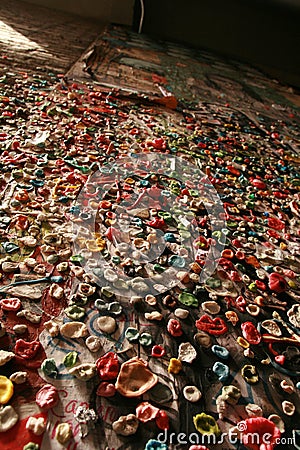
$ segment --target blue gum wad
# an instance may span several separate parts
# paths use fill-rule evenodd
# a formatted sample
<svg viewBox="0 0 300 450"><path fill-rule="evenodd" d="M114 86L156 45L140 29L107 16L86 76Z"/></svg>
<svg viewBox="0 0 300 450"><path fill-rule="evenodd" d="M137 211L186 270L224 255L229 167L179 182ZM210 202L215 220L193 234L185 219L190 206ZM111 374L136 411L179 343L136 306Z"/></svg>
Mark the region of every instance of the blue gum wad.
<svg viewBox="0 0 300 450"><path fill-rule="evenodd" d="M167 445L159 441L152 439L150 439L146 444L145 449L143 450L168 450L168 449Z"/></svg>
<svg viewBox="0 0 300 450"><path fill-rule="evenodd" d="M230 370L228 366L220 362L216 362L213 367L212 369L214 373L218 376L219 381L221 381L222 382L227 380L229 376L230 372Z"/></svg>

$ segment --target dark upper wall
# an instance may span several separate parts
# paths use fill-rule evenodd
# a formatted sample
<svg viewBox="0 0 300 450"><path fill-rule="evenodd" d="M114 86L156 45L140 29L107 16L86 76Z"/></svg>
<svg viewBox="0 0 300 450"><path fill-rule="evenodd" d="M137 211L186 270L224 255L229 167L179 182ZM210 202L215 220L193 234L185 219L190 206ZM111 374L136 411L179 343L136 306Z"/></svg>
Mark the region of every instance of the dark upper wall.
<svg viewBox="0 0 300 450"><path fill-rule="evenodd" d="M300 87L300 0L148 0L144 0L145 6L145 17L143 31L161 38L180 41L199 47L208 49L249 62L265 70L266 72L284 82ZM140 0L27 0L28 2L78 14L84 17L90 17L103 22L113 22L128 25L132 25L134 3L136 4L135 23L136 29L139 21Z"/></svg>
<svg viewBox="0 0 300 450"><path fill-rule="evenodd" d="M93 18L105 23L118 23L127 25L131 25L133 18L134 0L27 0L27 2L32 3L51 8L72 13L77 14L83 17Z"/></svg>
<svg viewBox="0 0 300 450"><path fill-rule="evenodd" d="M222 54L234 57L262 68L281 81L300 87L300 0L181 0L144 0L145 6L145 15L143 31L161 38L185 42L203 48L210 49ZM139 0L136 1L135 24L136 28L139 20Z"/></svg>

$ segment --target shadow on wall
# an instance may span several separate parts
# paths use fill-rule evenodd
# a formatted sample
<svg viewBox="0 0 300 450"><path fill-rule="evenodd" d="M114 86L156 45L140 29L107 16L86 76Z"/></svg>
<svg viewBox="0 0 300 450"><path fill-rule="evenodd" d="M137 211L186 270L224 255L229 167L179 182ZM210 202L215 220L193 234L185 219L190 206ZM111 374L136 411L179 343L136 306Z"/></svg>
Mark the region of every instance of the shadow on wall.
<svg viewBox="0 0 300 450"><path fill-rule="evenodd" d="M178 0L144 0L145 12L143 32L159 38L178 41L209 50L253 64L284 83L287 83L300 88L300 4L299 0L190 0L186 1ZM140 0L136 0L135 8L134 27L138 29L140 14Z"/></svg>
<svg viewBox="0 0 300 450"><path fill-rule="evenodd" d="M50 8L68 12L79 15L81 16L98 20L103 23L115 23L127 25L132 25L134 5L134 0L56 0L27 0L27 2Z"/></svg>

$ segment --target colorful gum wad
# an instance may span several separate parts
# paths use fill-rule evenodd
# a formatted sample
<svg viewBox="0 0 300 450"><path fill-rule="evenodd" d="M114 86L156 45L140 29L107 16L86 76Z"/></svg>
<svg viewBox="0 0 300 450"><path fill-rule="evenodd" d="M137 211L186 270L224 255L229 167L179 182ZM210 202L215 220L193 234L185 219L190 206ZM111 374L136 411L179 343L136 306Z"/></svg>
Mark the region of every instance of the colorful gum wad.
<svg viewBox="0 0 300 450"><path fill-rule="evenodd" d="M0 404L4 405L9 402L9 401L13 395L14 391L14 386L12 382L7 377L0 375Z"/></svg>
<svg viewBox="0 0 300 450"><path fill-rule="evenodd" d="M26 427L28 419L29 418L19 419L15 412L14 412L14 425L8 429L4 432L0 432L1 438L1 450L10 450L13 448L21 448L29 442L33 442L41 447L41 445L43 438L43 433L38 435L33 433L31 430ZM46 423L48 418L47 412L42 412L33 416L37 419L42 418ZM2 426L1 416L0 419L0 431ZM5 408L12 408L10 405Z"/></svg>

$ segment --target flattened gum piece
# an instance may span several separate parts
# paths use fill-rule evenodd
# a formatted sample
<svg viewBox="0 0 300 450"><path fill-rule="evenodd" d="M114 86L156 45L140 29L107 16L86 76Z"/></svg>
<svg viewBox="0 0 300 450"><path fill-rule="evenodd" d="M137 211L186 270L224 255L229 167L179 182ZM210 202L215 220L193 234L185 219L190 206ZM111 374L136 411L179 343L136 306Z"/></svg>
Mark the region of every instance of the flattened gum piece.
<svg viewBox="0 0 300 450"><path fill-rule="evenodd" d="M254 316L254 317L259 315L260 313L260 307L258 305L250 304L246 306L246 310L250 315Z"/></svg>
<svg viewBox="0 0 300 450"><path fill-rule="evenodd" d="M220 309L220 305L217 302L213 301L205 301L207 302L203 302L202 305L201 305L204 311L214 315L219 313L221 308Z"/></svg>
<svg viewBox="0 0 300 450"><path fill-rule="evenodd" d="M292 383L287 381L288 380L282 380L280 384L281 387L286 393L291 394L295 391L295 389Z"/></svg>
<svg viewBox="0 0 300 450"><path fill-rule="evenodd" d="M0 404L4 404L8 403L11 398L12 397L14 392L14 388L13 384L11 380L5 376L0 375Z"/></svg>
<svg viewBox="0 0 300 450"><path fill-rule="evenodd" d="M185 386L183 390L183 394L186 399L187 400L194 403L195 402L199 401L202 396L201 392L199 390L196 386L191 386L187 385L189 386Z"/></svg>
<svg viewBox="0 0 300 450"><path fill-rule="evenodd" d="M152 387L157 383L158 379L157 375L153 374L147 367L147 362L141 359L137 358L133 358L122 364L116 383L116 388L120 393L126 397L137 397L148 391Z"/></svg>
<svg viewBox="0 0 300 450"><path fill-rule="evenodd" d="M17 423L19 419L18 415L12 406L8 405L7 406L1 407L0 408L0 433L8 431L10 429Z"/></svg>
<svg viewBox="0 0 300 450"><path fill-rule="evenodd" d="M27 372L19 371L14 373L9 377L12 382L16 384L22 384L26 382L27 380Z"/></svg>
<svg viewBox="0 0 300 450"><path fill-rule="evenodd" d="M96 352L100 349L101 345L101 343L100 339L96 336L90 336L86 339L85 343L88 349L92 352Z"/></svg>
<svg viewBox="0 0 300 450"><path fill-rule="evenodd" d="M182 370L182 364L180 360L175 358L171 358L169 362L168 368L168 372L170 373L177 374Z"/></svg>
<svg viewBox="0 0 300 450"><path fill-rule="evenodd" d="M79 338L84 337L88 335L88 330L85 324L81 322L78 322L74 321L72 322L68 322L61 326L60 328L60 332L64 337L71 338Z"/></svg>
<svg viewBox="0 0 300 450"><path fill-rule="evenodd" d="M36 417L33 416L29 417L26 423L26 429L31 431L34 434L38 436L39 436L45 432L46 427L46 423L44 418L42 417Z"/></svg>
<svg viewBox="0 0 300 450"><path fill-rule="evenodd" d="M147 303L152 306L156 305L157 302L156 297L155 297L152 295L147 295L145 298L146 303Z"/></svg>
<svg viewBox="0 0 300 450"><path fill-rule="evenodd" d="M186 319L189 315L189 311L182 308L178 308L174 311L174 315L178 318L182 319Z"/></svg>
<svg viewBox="0 0 300 450"><path fill-rule="evenodd" d="M16 314L18 318L19 317L23 317L32 323L40 323L42 315L36 314L30 310L28 309L23 309Z"/></svg>
<svg viewBox="0 0 300 450"><path fill-rule="evenodd" d="M251 417L261 417L263 416L263 412L261 407L260 406L255 404L250 403L244 407L246 411L248 416Z"/></svg>
<svg viewBox="0 0 300 450"><path fill-rule="evenodd" d="M58 324L52 320L51 320L44 323L44 327L49 333L52 337L54 337L58 336L60 329Z"/></svg>
<svg viewBox="0 0 300 450"><path fill-rule="evenodd" d="M84 269L81 267L72 265L71 268L71 270L75 277L81 277L84 273Z"/></svg>
<svg viewBox="0 0 300 450"><path fill-rule="evenodd" d="M295 409L296 409L294 404L288 401L283 401L282 403L282 407L283 411L286 415L291 416L295 413Z"/></svg>
<svg viewBox="0 0 300 450"><path fill-rule="evenodd" d="M37 392L36 397L36 402L39 407L45 410L48 410L54 407L58 403L59 399L58 391L57 391L56 387L50 384L46 384Z"/></svg>
<svg viewBox="0 0 300 450"><path fill-rule="evenodd" d="M97 319L97 325L100 330L101 331L108 334L113 334L116 329L117 326L116 321L115 319L109 316L102 316Z"/></svg>
<svg viewBox="0 0 300 450"><path fill-rule="evenodd" d="M230 310L225 312L225 317L226 315L227 320L231 322L233 326L235 326L239 320L239 318L235 311L232 311Z"/></svg>
<svg viewBox="0 0 300 450"><path fill-rule="evenodd" d="M203 331L199 331L194 335L194 339L198 345L202 346L205 348L210 348L212 345L212 339L209 334Z"/></svg>
<svg viewBox="0 0 300 450"><path fill-rule="evenodd" d="M115 385L109 382L105 381L104 381L99 384L99 385L96 392L96 395L104 397L111 397L115 395L116 391Z"/></svg>
<svg viewBox="0 0 300 450"><path fill-rule="evenodd" d="M17 324L13 327L13 331L17 334L20 335L25 333L28 329L27 325L25 324Z"/></svg>
<svg viewBox="0 0 300 450"><path fill-rule="evenodd" d="M225 401L230 404L233 405L237 404L238 401L241 396L241 392L240 389L233 385L229 385L227 386L223 386L222 391L222 396Z"/></svg>
<svg viewBox="0 0 300 450"><path fill-rule="evenodd" d="M72 435L72 429L69 423L61 423L57 425L55 436L58 442L63 445L65 444L71 439Z"/></svg>
<svg viewBox="0 0 300 450"><path fill-rule="evenodd" d="M88 283L80 283L78 287L78 291L79 295L82 295L88 297L94 294L96 290L96 287L93 286Z"/></svg>
<svg viewBox="0 0 300 450"><path fill-rule="evenodd" d="M197 353L195 349L189 342L184 342L186 343L181 343L178 350L178 359L180 360L188 363L192 363L196 358L197 357Z"/></svg>
<svg viewBox="0 0 300 450"><path fill-rule="evenodd" d="M62 299L62 298L64 294L64 289L60 286L59 285L54 283L50 286L49 291L50 296L56 299Z"/></svg>
<svg viewBox="0 0 300 450"><path fill-rule="evenodd" d="M148 402L141 402L136 408L136 415L141 422L147 422L153 419L158 415L159 409Z"/></svg>
<svg viewBox="0 0 300 450"><path fill-rule="evenodd" d="M139 423L138 418L133 414L129 414L126 416L121 416L117 421L113 422L112 427L115 432L116 433L123 436L128 436L136 433Z"/></svg>
<svg viewBox="0 0 300 450"><path fill-rule="evenodd" d="M12 352L7 351L3 350L0 350L0 366L2 366L6 364L8 362L13 358L14 358L15 354Z"/></svg>
<svg viewBox="0 0 300 450"><path fill-rule="evenodd" d="M265 328L268 332L274 336L280 337L282 334L281 330L277 323L273 320L264 320L261 324L263 328Z"/></svg>
<svg viewBox="0 0 300 450"><path fill-rule="evenodd" d="M70 369L69 368L69 373L79 379L83 381L87 381L93 378L96 374L96 365L92 363L85 363L76 366Z"/></svg>
<svg viewBox="0 0 300 450"><path fill-rule="evenodd" d="M155 320L159 321L162 320L163 316L162 314L157 311L154 311L150 313L145 313L145 319L147 320L151 320L149 321Z"/></svg>

